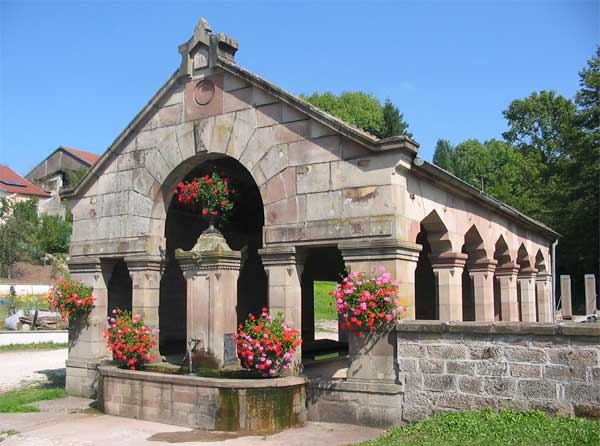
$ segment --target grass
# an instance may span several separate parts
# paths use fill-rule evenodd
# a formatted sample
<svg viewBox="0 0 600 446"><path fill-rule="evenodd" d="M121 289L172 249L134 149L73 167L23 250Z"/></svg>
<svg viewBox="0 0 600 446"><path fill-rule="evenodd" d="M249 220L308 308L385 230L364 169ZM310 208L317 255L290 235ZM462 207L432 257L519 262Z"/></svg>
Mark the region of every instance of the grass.
<svg viewBox="0 0 600 446"><path fill-rule="evenodd" d="M43 384L30 385L16 390L0 393L0 413L12 413L39 412L40 409L30 404L37 401L50 400L65 397L66 393L64 389L64 377L49 376L50 382Z"/></svg>
<svg viewBox="0 0 600 446"><path fill-rule="evenodd" d="M475 411L440 413L428 419L400 428L392 428L376 440L359 443L363 446L512 446L535 446L539 445L550 446L596 446L600 444L600 421L594 421L581 418L550 416L538 411L521 412L509 410L497 412L491 409Z"/></svg>
<svg viewBox="0 0 600 446"><path fill-rule="evenodd" d="M33 350L51 350L68 348L68 343L42 342L36 342L38 343L16 344L0 345L0 352L20 351Z"/></svg>
<svg viewBox="0 0 600 446"><path fill-rule="evenodd" d="M315 320L337 320L337 313L335 305L328 304L333 301L332 297L327 294L334 289L336 285L336 282L322 281L314 281L314 314Z"/></svg>

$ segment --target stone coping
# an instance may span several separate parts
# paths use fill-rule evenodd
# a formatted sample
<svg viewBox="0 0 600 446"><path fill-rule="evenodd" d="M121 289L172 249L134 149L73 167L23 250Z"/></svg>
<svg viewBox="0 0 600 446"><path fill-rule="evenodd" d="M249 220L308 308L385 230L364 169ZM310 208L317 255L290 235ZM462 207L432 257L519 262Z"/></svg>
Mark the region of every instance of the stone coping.
<svg viewBox="0 0 600 446"><path fill-rule="evenodd" d="M149 382L166 383L202 387L225 388L274 388L288 387L306 384L306 378L297 376L287 376L279 378L251 379L229 379L168 374L153 372L120 369L114 366L101 365L97 367L100 375L104 376Z"/></svg>
<svg viewBox="0 0 600 446"><path fill-rule="evenodd" d="M550 335L585 336L600 337L600 324L594 323L575 323L571 322L559 323L523 322L466 322L462 321L450 322L445 322L434 320L401 320L396 322L395 326L395 330L401 332L422 332L445 333L470 333L493 334Z"/></svg>
<svg viewBox="0 0 600 446"><path fill-rule="evenodd" d="M398 394L403 392L403 386L399 384L387 383L365 382L351 381L321 378L309 378L308 383L309 387L317 388L322 390L339 391L366 393L391 394Z"/></svg>

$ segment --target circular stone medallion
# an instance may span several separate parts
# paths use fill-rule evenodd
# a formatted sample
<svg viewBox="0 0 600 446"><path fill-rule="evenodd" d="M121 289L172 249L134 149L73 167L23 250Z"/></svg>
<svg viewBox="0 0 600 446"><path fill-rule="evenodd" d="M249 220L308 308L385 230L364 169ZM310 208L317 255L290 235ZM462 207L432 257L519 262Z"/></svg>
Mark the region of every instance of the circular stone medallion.
<svg viewBox="0 0 600 446"><path fill-rule="evenodd" d="M210 80L202 80L197 83L196 88L194 94L194 102L199 106L204 106L208 104L213 98L215 94L215 88L214 83Z"/></svg>

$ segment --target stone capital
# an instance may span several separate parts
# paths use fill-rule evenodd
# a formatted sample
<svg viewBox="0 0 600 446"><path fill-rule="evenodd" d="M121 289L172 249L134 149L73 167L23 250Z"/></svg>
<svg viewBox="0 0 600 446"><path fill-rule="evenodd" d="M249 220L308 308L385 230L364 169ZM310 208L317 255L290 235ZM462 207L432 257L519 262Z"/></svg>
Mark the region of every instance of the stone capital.
<svg viewBox="0 0 600 446"><path fill-rule="evenodd" d="M273 246L257 250L260 256L265 269L271 266L280 266L303 265L305 260L304 255L298 253L294 246Z"/></svg>
<svg viewBox="0 0 600 446"><path fill-rule="evenodd" d="M519 266L516 264L512 263L508 263L496 267L495 274L498 277L516 277L519 271Z"/></svg>
<svg viewBox="0 0 600 446"><path fill-rule="evenodd" d="M482 259L478 259L472 262L467 261L468 268L470 273L495 273L497 266L497 260L493 259L484 258Z"/></svg>
<svg viewBox="0 0 600 446"><path fill-rule="evenodd" d="M356 261L365 262L378 262L394 260L401 260L418 262L419 254L422 249L421 245L397 239L373 239L375 240L348 241L340 243L339 248L345 261L351 262Z"/></svg>
<svg viewBox="0 0 600 446"><path fill-rule="evenodd" d="M430 258L434 271L437 270L457 268L463 268L465 265L469 255L455 252L445 252L440 254L434 255L430 255Z"/></svg>
<svg viewBox="0 0 600 446"><path fill-rule="evenodd" d="M534 268L521 268L518 273L518 278L521 279L535 279L537 274L538 270Z"/></svg>

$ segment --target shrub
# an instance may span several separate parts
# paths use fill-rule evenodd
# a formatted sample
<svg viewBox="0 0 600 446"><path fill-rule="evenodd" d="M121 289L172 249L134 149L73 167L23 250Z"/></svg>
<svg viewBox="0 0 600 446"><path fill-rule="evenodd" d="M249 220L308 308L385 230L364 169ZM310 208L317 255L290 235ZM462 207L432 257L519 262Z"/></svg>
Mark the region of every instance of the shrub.
<svg viewBox="0 0 600 446"><path fill-rule="evenodd" d="M353 329L358 336L363 328L374 330L386 324L397 318L398 313L402 314L406 312L406 307L399 307L399 300L397 296L398 288L398 282L391 279L391 273L385 272L384 268L380 267L378 276L374 273L368 277L364 273L352 272L342 280L330 294L336 299L337 311L341 316L343 328Z"/></svg>
<svg viewBox="0 0 600 446"><path fill-rule="evenodd" d="M263 377L275 377L281 374L284 369L288 368L297 347L301 345L300 330L290 328L292 322L284 323L281 312L274 319L268 314L267 308L263 308L260 316L256 317L251 314L244 324L240 324L238 333L234 335L238 354L240 358L242 367L256 371Z"/></svg>
<svg viewBox="0 0 600 446"><path fill-rule="evenodd" d="M79 282L71 280L61 280L52 286L47 296L48 302L52 310L60 313L64 320L73 320L87 316L94 306L95 299L92 294L92 288Z"/></svg>
<svg viewBox="0 0 600 446"><path fill-rule="evenodd" d="M112 310L113 316L108 318L109 326L105 329L103 334L107 342L108 348L112 351L114 360L118 363L121 368L128 368L132 370L138 370L143 367L145 363L155 358L151 353L151 349L156 345L156 338L153 333L159 330L152 330L145 325L140 315L119 309Z"/></svg>

